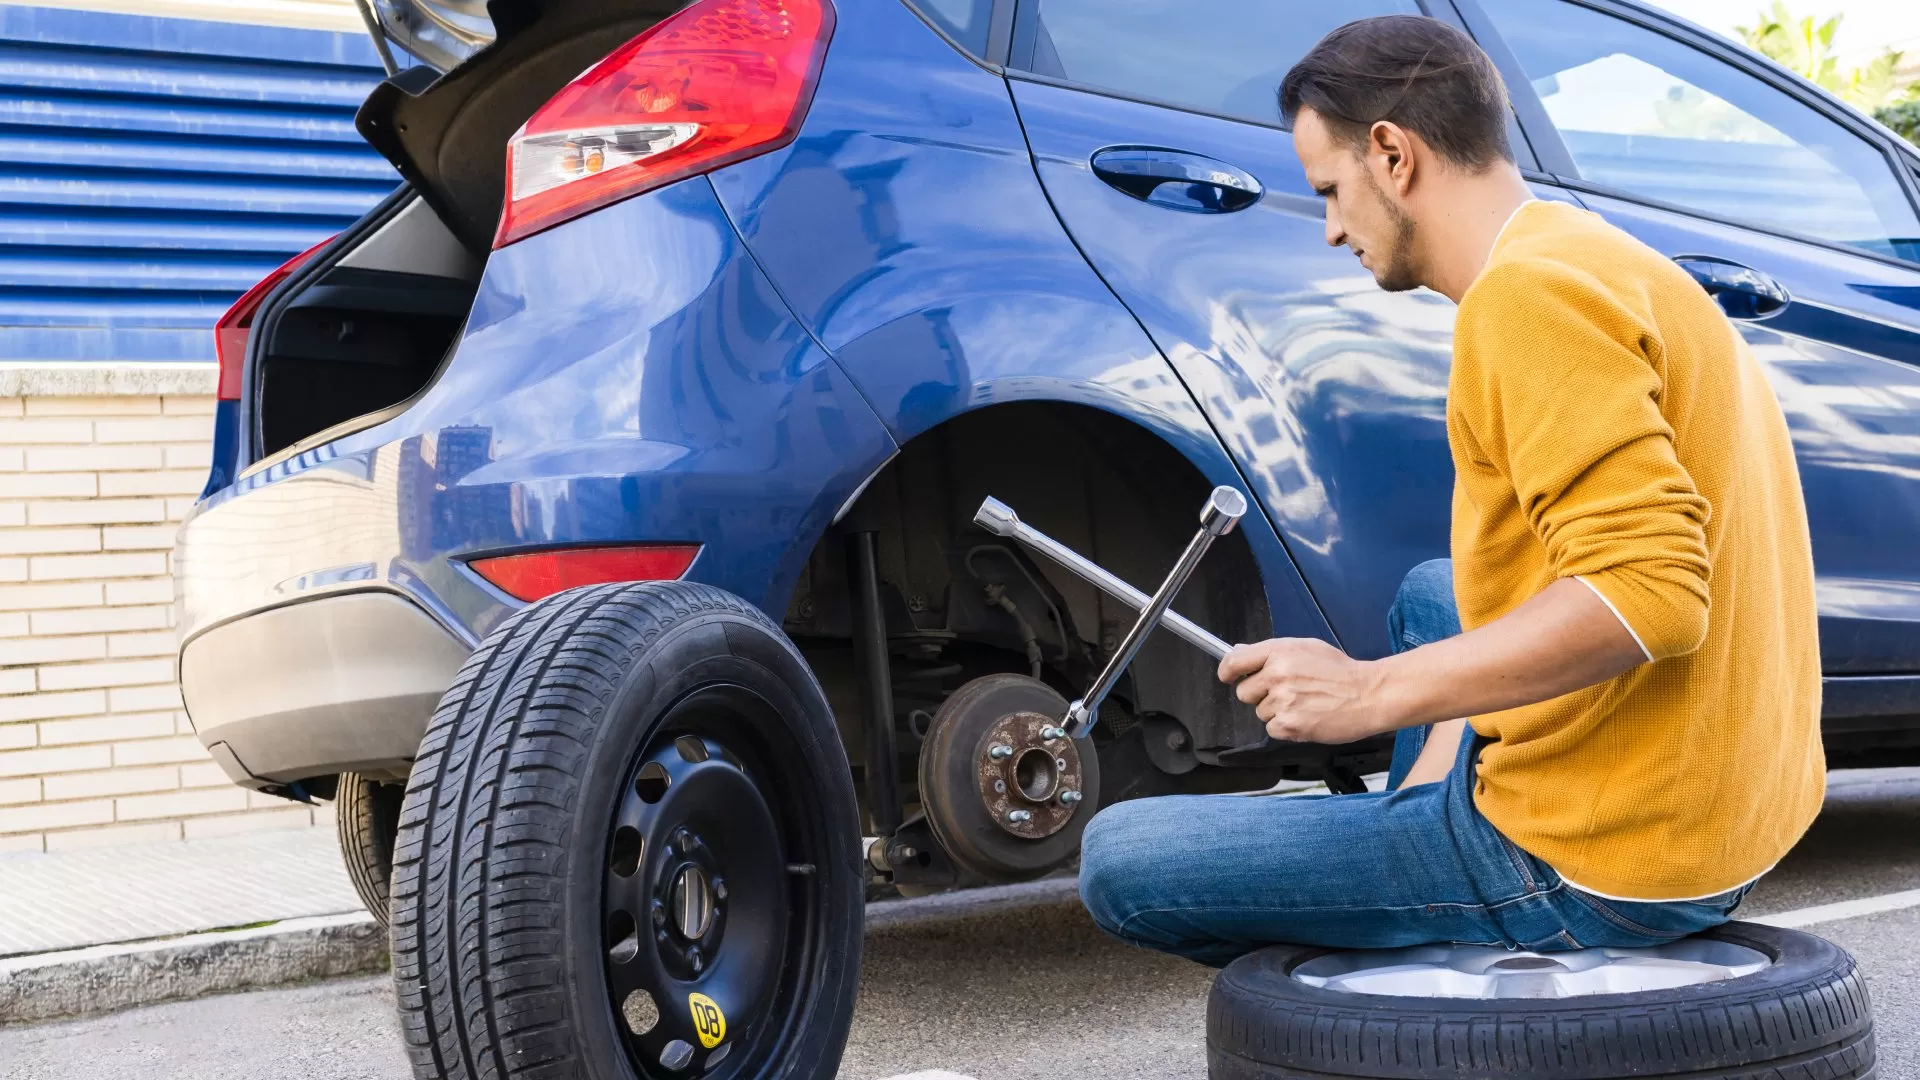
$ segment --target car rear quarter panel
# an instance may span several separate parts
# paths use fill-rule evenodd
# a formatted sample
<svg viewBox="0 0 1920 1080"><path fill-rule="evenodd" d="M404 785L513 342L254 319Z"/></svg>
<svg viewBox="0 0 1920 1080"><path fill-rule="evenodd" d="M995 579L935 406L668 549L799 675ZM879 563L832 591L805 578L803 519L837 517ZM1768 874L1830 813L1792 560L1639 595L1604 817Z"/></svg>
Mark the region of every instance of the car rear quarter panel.
<svg viewBox="0 0 1920 1080"><path fill-rule="evenodd" d="M493 253L462 340L440 377L411 408L389 422L249 474L202 503L181 532L177 561L183 639L251 611L344 591L387 588L411 596L471 643L516 606L463 567L468 557L523 547L641 541L695 541L704 548L688 574L779 610L808 552L798 539L823 531L837 505L894 450L885 429L829 357L791 316L745 251L702 176L623 202Z"/></svg>
<svg viewBox="0 0 1920 1080"><path fill-rule="evenodd" d="M1039 184L1005 79L958 53L898 0L838 0L838 25L806 123L793 145L714 174L716 191L752 251L797 316L846 371L900 444L968 410L1011 401L1060 401L1091 406L1128 418L1172 445L1213 482L1247 486L1174 370L1068 237ZM1265 517L1243 524L1262 574L1276 634L1328 637L1329 630Z"/></svg>

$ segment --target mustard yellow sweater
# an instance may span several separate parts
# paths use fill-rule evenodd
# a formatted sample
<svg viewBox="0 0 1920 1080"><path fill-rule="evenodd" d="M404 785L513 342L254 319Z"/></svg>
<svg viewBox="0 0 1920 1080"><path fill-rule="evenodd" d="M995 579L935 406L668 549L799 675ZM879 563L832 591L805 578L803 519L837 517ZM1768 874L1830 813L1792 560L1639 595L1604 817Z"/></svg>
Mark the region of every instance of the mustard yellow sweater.
<svg viewBox="0 0 1920 1080"><path fill-rule="evenodd" d="M1475 731L1496 740L1482 752L1475 795L1480 811L1506 836L1582 889L1622 899L1691 899L1731 889L1765 872L1797 841L1820 808L1824 787L1813 567L1803 499L1784 417L1761 368L1713 301L1675 264L1589 212L1538 200L1518 210L1459 306L1447 414L1456 475L1451 536L1457 602L1467 630L1498 619L1557 579L1577 577L1598 593L1629 628L1651 660L1605 683L1539 704L1470 719Z"/></svg>

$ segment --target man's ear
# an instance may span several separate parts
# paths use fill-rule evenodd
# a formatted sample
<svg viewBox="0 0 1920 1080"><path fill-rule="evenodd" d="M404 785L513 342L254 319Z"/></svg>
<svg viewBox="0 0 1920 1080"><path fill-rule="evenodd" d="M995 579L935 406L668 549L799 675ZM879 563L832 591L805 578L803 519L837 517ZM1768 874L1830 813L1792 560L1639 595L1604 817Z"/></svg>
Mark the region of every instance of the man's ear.
<svg viewBox="0 0 1920 1080"><path fill-rule="evenodd" d="M1393 122L1381 120L1371 125L1368 134L1368 156L1384 166L1386 184L1381 186L1390 186L1400 195L1405 196L1412 183L1415 169L1415 141L1411 133Z"/></svg>

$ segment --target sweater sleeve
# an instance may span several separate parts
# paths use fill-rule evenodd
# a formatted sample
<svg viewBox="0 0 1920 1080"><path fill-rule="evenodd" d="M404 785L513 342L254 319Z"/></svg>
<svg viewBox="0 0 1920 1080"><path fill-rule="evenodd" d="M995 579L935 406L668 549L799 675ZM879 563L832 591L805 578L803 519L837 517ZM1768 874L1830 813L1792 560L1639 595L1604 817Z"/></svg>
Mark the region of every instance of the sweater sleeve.
<svg viewBox="0 0 1920 1080"><path fill-rule="evenodd" d="M1660 343L1648 328L1593 279L1554 264L1514 260L1489 269L1464 299L1458 315L1453 407L1492 466L1510 481L1522 512L1543 545L1557 578L1579 577L1614 609L1651 660L1683 655L1699 647L1707 630L1710 566L1704 536L1711 508L1675 455L1672 429L1659 408L1663 388Z"/></svg>

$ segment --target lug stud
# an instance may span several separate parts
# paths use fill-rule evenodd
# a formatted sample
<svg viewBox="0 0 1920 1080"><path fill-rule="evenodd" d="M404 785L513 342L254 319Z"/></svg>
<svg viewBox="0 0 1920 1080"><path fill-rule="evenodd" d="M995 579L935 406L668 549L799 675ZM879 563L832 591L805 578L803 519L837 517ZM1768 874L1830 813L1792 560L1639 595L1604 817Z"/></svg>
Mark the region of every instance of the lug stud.
<svg viewBox="0 0 1920 1080"><path fill-rule="evenodd" d="M1023 809L1011 810L1006 816L1008 821L1014 824L1024 824L1031 821L1033 816L1030 811Z"/></svg>
<svg viewBox="0 0 1920 1080"><path fill-rule="evenodd" d="M990 747L988 754L989 758L993 760L1004 760L1011 757L1014 751L1011 746L1003 744L997 744Z"/></svg>
<svg viewBox="0 0 1920 1080"><path fill-rule="evenodd" d="M1065 737L1067 733L1063 728L1057 726L1049 725L1041 727L1040 734L1040 738L1044 741L1051 742Z"/></svg>
<svg viewBox="0 0 1920 1080"><path fill-rule="evenodd" d="M1079 803L1082 799L1081 791L1069 789L1060 792L1058 798L1059 802L1065 805L1073 805Z"/></svg>

